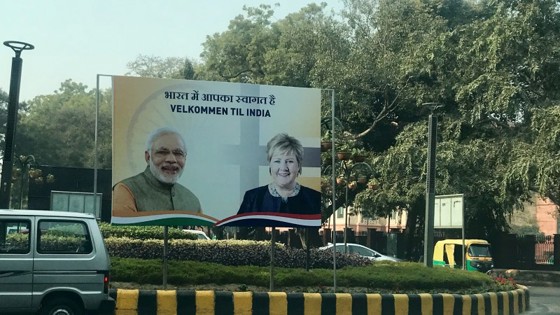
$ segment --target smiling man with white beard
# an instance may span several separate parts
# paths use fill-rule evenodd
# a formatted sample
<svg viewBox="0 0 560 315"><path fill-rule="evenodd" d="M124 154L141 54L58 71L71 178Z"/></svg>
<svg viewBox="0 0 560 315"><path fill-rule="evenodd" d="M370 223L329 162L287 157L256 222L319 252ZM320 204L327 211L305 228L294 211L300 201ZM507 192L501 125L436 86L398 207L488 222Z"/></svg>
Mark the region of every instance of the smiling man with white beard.
<svg viewBox="0 0 560 315"><path fill-rule="evenodd" d="M143 211L166 210L182 210L197 213L202 212L199 200L192 191L177 182L183 172L186 163L187 153L185 142L179 133L171 128L165 127L154 130L149 136L146 143L145 158L147 166L143 172L123 180L113 187L113 216L135 216L137 212Z"/></svg>

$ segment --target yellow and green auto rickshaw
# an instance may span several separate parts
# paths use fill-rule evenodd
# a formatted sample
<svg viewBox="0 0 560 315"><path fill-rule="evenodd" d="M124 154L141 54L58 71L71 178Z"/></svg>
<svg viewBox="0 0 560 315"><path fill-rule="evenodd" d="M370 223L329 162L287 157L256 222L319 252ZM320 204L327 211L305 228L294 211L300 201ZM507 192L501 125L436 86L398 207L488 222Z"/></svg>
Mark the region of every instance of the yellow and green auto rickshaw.
<svg viewBox="0 0 560 315"><path fill-rule="evenodd" d="M437 242L434 248L433 259L433 266L443 266L453 268L463 269L488 273L493 267L493 262L490 249L490 243L485 240L477 239L446 239ZM465 268L463 268L463 253L465 253ZM463 251L463 243L467 250Z"/></svg>

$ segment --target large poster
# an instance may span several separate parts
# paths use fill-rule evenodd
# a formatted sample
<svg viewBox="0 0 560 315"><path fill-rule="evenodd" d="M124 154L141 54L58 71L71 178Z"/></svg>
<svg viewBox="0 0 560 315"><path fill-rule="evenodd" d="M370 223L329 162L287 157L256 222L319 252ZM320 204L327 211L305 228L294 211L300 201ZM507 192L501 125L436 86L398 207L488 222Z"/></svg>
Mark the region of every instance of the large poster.
<svg viewBox="0 0 560 315"><path fill-rule="evenodd" d="M113 76L113 211L112 222L118 224L191 225L310 226L320 226L320 114L321 90L315 89L218 82L158 79L118 76Z"/></svg>

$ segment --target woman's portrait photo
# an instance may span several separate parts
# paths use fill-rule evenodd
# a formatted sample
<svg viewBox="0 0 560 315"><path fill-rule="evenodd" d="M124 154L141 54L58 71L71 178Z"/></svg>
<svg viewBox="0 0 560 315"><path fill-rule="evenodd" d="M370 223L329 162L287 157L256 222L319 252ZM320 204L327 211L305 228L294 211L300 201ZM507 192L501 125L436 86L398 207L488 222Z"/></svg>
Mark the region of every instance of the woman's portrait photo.
<svg viewBox="0 0 560 315"><path fill-rule="evenodd" d="M256 212L264 212L298 214L321 214L321 209L320 203L321 199L321 193L313 189L304 186L298 183L297 179L302 172L302 167L304 152L303 146L299 140L284 133L280 133L268 141L266 151L271 181L269 184L252 189L245 192L241 205L237 214Z"/></svg>

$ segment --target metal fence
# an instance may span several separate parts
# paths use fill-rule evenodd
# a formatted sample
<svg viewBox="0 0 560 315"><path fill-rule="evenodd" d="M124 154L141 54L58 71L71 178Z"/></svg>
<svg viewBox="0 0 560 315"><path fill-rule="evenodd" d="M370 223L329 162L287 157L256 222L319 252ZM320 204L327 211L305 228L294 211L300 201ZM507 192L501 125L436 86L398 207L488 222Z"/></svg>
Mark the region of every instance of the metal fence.
<svg viewBox="0 0 560 315"><path fill-rule="evenodd" d="M541 264L552 265L554 262L554 235L537 235L535 239L535 264Z"/></svg>

